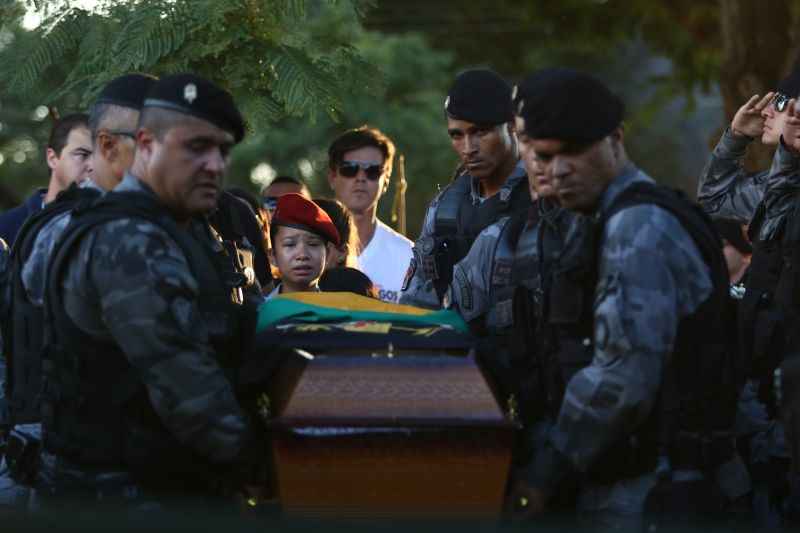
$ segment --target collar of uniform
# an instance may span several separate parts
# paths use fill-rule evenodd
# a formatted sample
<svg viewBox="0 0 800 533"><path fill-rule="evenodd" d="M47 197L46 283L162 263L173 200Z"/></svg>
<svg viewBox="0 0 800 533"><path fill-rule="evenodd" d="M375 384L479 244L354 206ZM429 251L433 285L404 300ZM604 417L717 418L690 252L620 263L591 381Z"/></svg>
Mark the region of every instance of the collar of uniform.
<svg viewBox="0 0 800 533"><path fill-rule="evenodd" d="M646 181L653 182L651 178L642 172L632 163L628 163L623 169L619 175L613 179L601 197L600 206L595 215L597 216L609 208L618 195L632 184L641 181Z"/></svg>
<svg viewBox="0 0 800 533"><path fill-rule="evenodd" d="M126 173L119 185L113 190L120 192L143 192L155 196L155 194L152 189L138 178L130 173Z"/></svg>
<svg viewBox="0 0 800 533"><path fill-rule="evenodd" d="M509 200L513 189L522 178L527 179L527 175L521 161L519 161L498 192L501 201L505 202ZM480 193L480 179L469 175L471 199L474 205L478 205L486 200Z"/></svg>

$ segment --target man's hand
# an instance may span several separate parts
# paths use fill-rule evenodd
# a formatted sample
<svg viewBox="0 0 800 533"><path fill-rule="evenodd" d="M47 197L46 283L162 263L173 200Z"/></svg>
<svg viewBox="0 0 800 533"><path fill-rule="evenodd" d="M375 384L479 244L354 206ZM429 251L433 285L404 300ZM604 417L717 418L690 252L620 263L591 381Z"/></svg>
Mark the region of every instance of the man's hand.
<svg viewBox="0 0 800 533"><path fill-rule="evenodd" d="M541 488L537 487L531 487L519 480L514 486L510 493L506 506L508 515L515 521L526 521L544 513L549 496L548 492Z"/></svg>
<svg viewBox="0 0 800 533"><path fill-rule="evenodd" d="M784 124L782 133L784 145L792 152L796 154L800 154L800 110L796 109L796 99L791 99L787 107L787 116Z"/></svg>
<svg viewBox="0 0 800 533"><path fill-rule="evenodd" d="M761 112L772 102L775 92L769 92L759 99L758 94L752 96L736 113L731 124L731 129L734 135L744 135L753 138L758 138L762 136L765 120Z"/></svg>

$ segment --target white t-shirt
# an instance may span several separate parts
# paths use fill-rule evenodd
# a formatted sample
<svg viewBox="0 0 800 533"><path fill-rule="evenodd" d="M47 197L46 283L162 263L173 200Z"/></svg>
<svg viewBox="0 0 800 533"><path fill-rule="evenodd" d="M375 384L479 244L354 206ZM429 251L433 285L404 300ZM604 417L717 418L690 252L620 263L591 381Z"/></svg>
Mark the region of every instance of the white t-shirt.
<svg viewBox="0 0 800 533"><path fill-rule="evenodd" d="M378 290L380 299L387 302L398 303L403 282L412 257L412 241L401 235L379 220L377 220L374 235L367 246L358 257L359 268L370 278Z"/></svg>

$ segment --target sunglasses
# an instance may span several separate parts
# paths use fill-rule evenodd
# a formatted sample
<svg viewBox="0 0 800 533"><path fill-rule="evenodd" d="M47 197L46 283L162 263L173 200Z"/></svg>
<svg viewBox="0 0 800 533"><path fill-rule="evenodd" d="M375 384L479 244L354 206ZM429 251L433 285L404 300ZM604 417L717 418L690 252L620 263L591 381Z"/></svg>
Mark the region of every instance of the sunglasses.
<svg viewBox="0 0 800 533"><path fill-rule="evenodd" d="M785 110L791 98L783 93L776 93L773 102L773 106L776 112L781 112Z"/></svg>
<svg viewBox="0 0 800 533"><path fill-rule="evenodd" d="M383 172L383 165L379 164L356 161L342 161L338 166L338 171L341 176L348 178L353 178L357 176L359 169L363 169L367 179L371 181L375 181L379 180Z"/></svg>
<svg viewBox="0 0 800 533"><path fill-rule="evenodd" d="M278 197L264 197L262 204L264 208L271 213L276 209L278 201Z"/></svg>

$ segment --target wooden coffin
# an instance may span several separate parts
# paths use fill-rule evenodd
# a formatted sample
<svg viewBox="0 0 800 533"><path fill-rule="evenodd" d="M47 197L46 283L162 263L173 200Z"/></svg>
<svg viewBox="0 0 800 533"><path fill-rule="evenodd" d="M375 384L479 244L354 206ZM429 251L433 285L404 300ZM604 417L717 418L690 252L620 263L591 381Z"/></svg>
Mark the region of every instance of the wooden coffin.
<svg viewBox="0 0 800 533"><path fill-rule="evenodd" d="M513 427L504 416L472 356L417 352L379 355L338 353L315 356L297 353L280 369L269 394L277 491L284 512L289 515L336 517L471 517L494 518L500 515L510 465Z"/></svg>

